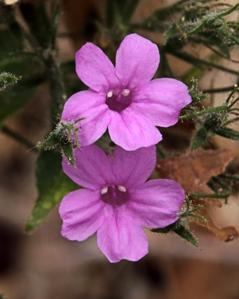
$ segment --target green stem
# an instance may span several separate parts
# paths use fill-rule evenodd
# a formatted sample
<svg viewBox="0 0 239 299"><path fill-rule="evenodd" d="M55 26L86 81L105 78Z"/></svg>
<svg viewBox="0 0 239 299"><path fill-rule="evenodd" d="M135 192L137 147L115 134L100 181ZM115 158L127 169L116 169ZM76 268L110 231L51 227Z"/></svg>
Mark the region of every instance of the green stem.
<svg viewBox="0 0 239 299"><path fill-rule="evenodd" d="M202 65L213 68L218 69L225 72L230 73L234 75L239 76L239 72L235 70L231 69L228 68L218 64L216 64L212 62L198 58L195 57L185 52L178 52L171 49L167 49L167 51L168 53L189 63L198 66L202 66Z"/></svg>
<svg viewBox="0 0 239 299"><path fill-rule="evenodd" d="M227 197L232 193L228 192L219 193L211 194L203 193L197 192L199 193L192 193L188 196L194 199L207 198L225 198Z"/></svg>
<svg viewBox="0 0 239 299"><path fill-rule="evenodd" d="M209 89L203 90L204 93L225 93L231 91L233 89L235 89L235 85L233 85L231 86L223 87L219 88Z"/></svg>
<svg viewBox="0 0 239 299"><path fill-rule="evenodd" d="M223 174L220 176L226 179L233 180L239 180L239 176L237 175L233 175Z"/></svg>
<svg viewBox="0 0 239 299"><path fill-rule="evenodd" d="M64 103L67 97L66 92L65 86L62 73L59 65L54 56L52 54L46 59L46 63L48 66L50 71L49 73L50 91L52 99L51 104L51 113L52 117L53 125L57 123L59 119L59 111L62 111Z"/></svg>
<svg viewBox="0 0 239 299"><path fill-rule="evenodd" d="M30 141L20 134L12 129L5 125L4 125L0 128L2 133L18 142L26 147L26 148L35 153L39 152L38 151L34 144L30 142Z"/></svg>

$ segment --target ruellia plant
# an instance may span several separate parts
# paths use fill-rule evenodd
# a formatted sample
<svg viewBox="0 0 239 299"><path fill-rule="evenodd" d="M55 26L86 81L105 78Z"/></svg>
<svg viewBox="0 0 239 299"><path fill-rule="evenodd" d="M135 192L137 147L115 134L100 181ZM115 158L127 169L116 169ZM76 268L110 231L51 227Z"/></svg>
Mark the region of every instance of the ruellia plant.
<svg viewBox="0 0 239 299"><path fill-rule="evenodd" d="M228 150L217 148L215 135L239 142L239 132L231 126L239 121L238 57L231 56L239 47L239 23L230 17L239 11L239 4L230 5L225 1L202 1L182 0L165 7L154 9L151 14L140 19L135 17L141 4L141 0L106 0L92 17L85 28L79 28L78 33L62 32L61 22L65 13L64 3L59 0L40 1L5 1L0 3L0 95L1 107L0 116L1 132L25 146L29 154L37 155L36 166L36 180L38 195L30 216L26 223L26 233L35 230L54 207L59 204L59 214L62 220L61 234L69 240L83 241L96 232L98 246L111 263L125 259L136 262L148 253L148 242L143 228L158 234L174 232L197 247L198 241L191 229L193 223L207 228L222 240L229 241L238 236L235 228L217 228L208 213L208 207L214 198L215 206L226 204L237 190L239 178L239 167L234 154ZM51 129L35 144L6 124L6 120L32 99L38 87L43 84L51 99L49 103ZM232 75L232 85L202 90L199 80L212 69ZM60 50L63 45L61 41L63 36L71 40L78 38L81 42L79 49L75 49L75 57L63 62ZM176 75L172 57L191 66L181 75ZM211 96L215 99L219 94L224 96L224 102L210 104ZM192 54L191 46L207 53L203 57ZM175 125L178 129L177 137L171 137ZM230 62L229 66L222 64L222 59Z"/></svg>

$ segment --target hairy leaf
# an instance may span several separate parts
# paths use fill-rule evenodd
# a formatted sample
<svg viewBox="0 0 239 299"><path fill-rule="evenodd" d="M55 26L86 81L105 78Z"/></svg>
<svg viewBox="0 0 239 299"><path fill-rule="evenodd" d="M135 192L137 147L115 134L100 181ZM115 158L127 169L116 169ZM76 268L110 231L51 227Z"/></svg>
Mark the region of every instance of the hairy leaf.
<svg viewBox="0 0 239 299"><path fill-rule="evenodd" d="M198 246L198 241L195 237L191 232L191 231L181 224L180 223L175 227L174 232L182 238L186 240L192 244L192 245L197 246Z"/></svg>
<svg viewBox="0 0 239 299"><path fill-rule="evenodd" d="M75 184L70 180L66 177L62 171L61 164L61 156L53 152L41 152L38 158L36 174L38 194L38 198L37 199L31 215L26 225L26 231L29 232L37 228L44 219L48 214L63 197L67 193L77 188Z"/></svg>
<svg viewBox="0 0 239 299"><path fill-rule="evenodd" d="M177 222L168 226L164 228L157 229L153 229L152 231L158 233L163 233L174 232L182 238L191 243L192 245L197 246L198 246L198 242L194 235L192 234L190 230L185 227L180 221L177 221Z"/></svg>
<svg viewBox="0 0 239 299"><path fill-rule="evenodd" d="M202 125L198 130L192 139L191 143L191 147L192 149L196 149L203 146L207 141L209 133L209 131L205 125Z"/></svg>
<svg viewBox="0 0 239 299"><path fill-rule="evenodd" d="M238 140L239 142L239 132L233 129L226 127L222 127L224 128L218 128L214 130L216 131L214 131L216 134L226 138L234 140Z"/></svg>

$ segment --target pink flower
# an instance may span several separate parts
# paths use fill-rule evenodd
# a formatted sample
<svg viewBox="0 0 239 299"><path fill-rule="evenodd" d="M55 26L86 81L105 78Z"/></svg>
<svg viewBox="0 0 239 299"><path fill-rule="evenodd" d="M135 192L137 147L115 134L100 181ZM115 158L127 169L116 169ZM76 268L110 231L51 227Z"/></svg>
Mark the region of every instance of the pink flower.
<svg viewBox="0 0 239 299"><path fill-rule="evenodd" d="M140 259L148 253L148 242L145 234L143 228L161 228L173 223L178 219L180 210L185 197L184 191L179 184L172 180L160 179L155 179L146 181L155 167L156 163L156 151L154 146L129 152L117 147L112 155L107 156L99 147L93 145L75 150L76 166L69 164L67 160L63 160L63 169L66 175L70 177L73 181L83 187L66 195L60 205L59 212L63 222L61 234L69 240L83 241L95 233L97 233L97 240L98 246L110 262L117 262L123 259L132 261L136 261Z"/></svg>
<svg viewBox="0 0 239 299"><path fill-rule="evenodd" d="M156 144L163 139L159 131L155 126L168 127L177 123L181 109L190 103L191 99L186 85L179 81L174 79L166 78L151 80L155 73L158 67L160 58L157 45L146 39L136 34L131 34L125 37L117 51L115 67L100 48L91 43L86 43L76 54L76 71L79 78L91 89L79 92L71 96L66 103L64 109L62 116L62 120L68 122L75 122L79 128L79 141L82 146L90 145L100 138L108 128L109 133L111 138L114 143L129 151L143 147L147 147Z"/></svg>

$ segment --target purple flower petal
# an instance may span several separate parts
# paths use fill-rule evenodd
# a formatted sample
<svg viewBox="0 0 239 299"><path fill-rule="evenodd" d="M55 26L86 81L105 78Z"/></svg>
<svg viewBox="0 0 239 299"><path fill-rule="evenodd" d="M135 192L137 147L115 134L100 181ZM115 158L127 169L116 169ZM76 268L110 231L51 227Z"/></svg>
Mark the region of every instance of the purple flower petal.
<svg viewBox="0 0 239 299"><path fill-rule="evenodd" d="M160 58L158 49L157 45L153 43L149 40L139 35L135 34L130 34L125 37L117 51L116 58L116 73L123 85L132 88L137 87L150 81L154 75L158 67Z"/></svg>
<svg viewBox="0 0 239 299"><path fill-rule="evenodd" d="M156 129L150 120L128 108L120 113L114 112L110 112L112 113L111 120L108 126L109 133L112 141L126 150L130 151L135 150L142 147L148 147L156 144L162 140L162 136L157 128Z"/></svg>
<svg viewBox="0 0 239 299"><path fill-rule="evenodd" d="M95 145L91 145L91 146L79 148L74 151L74 155L76 160L76 165L72 165L68 162L66 158L64 158L62 164L64 173L69 177L76 183L83 187L90 189L95 190L99 189L107 184L112 181L112 174L110 162L104 151Z"/></svg>
<svg viewBox="0 0 239 299"><path fill-rule="evenodd" d="M177 80L168 78L163 78L161 79L157 79L152 81L144 87L141 88L134 96L134 100L131 106L131 108L138 112L143 114L152 121L154 125L165 127L171 126L177 123L179 118L180 111L192 101L191 97L188 90L187 86L183 83Z"/></svg>
<svg viewBox="0 0 239 299"><path fill-rule="evenodd" d="M150 146L152 147L142 148L132 152L126 151L119 147L116 148L112 156L112 170L115 177L115 181L116 181L118 185L122 185L127 187L131 187L139 185L145 182L149 177L152 173L156 165L156 146Z"/></svg>
<svg viewBox="0 0 239 299"><path fill-rule="evenodd" d="M185 193L181 186L176 182L172 180L162 179L158 179L154 180L151 180L134 189L130 191L131 199L128 203L128 209L131 210L133 217L139 219L141 225L148 228L160 228L165 227L175 222L179 217L179 213L182 205L185 198Z"/></svg>
<svg viewBox="0 0 239 299"><path fill-rule="evenodd" d="M111 115L106 105L102 105L97 107L96 107L84 113L84 119L82 119L79 123L79 131L78 129L79 142L81 146L87 146L92 144L97 140L104 134L111 119Z"/></svg>
<svg viewBox="0 0 239 299"><path fill-rule="evenodd" d="M113 213L107 216L102 224L98 230L97 235L97 244L100 249L108 259L112 263L118 262L123 259L133 261L137 261L148 253L148 242L145 234L142 228L134 223L132 219L125 213L119 209L113 209Z"/></svg>
<svg viewBox="0 0 239 299"><path fill-rule="evenodd" d="M80 145L85 146L93 143L101 137L105 132L110 121L110 113L108 107L105 103L105 96L95 92L89 90L79 92L71 96L65 104L61 119L65 121L72 122L78 130L79 141Z"/></svg>
<svg viewBox="0 0 239 299"><path fill-rule="evenodd" d="M77 74L82 81L88 86L92 89L96 91L106 91L113 86L118 85L118 80L115 74L115 70L113 64L100 48L91 43L87 43L80 48L80 49L76 54L76 70Z"/></svg>
<svg viewBox="0 0 239 299"><path fill-rule="evenodd" d="M86 239L95 233L101 225L103 221L102 208L103 210L103 203L100 199L99 191L94 191L83 189L69 193L65 196L62 201L60 205L59 210L60 215L63 222L61 233L63 236L70 240L82 241Z"/></svg>
<svg viewBox="0 0 239 299"><path fill-rule="evenodd" d="M85 117L92 112L90 111L96 107L100 107L105 104L105 96L95 92L89 90L87 91L81 91L74 94L68 99L64 106L63 112L62 115L62 120L69 121L75 121Z"/></svg>

